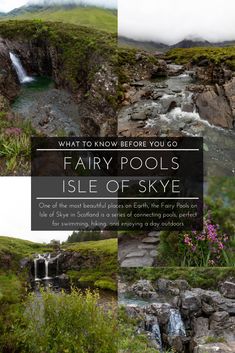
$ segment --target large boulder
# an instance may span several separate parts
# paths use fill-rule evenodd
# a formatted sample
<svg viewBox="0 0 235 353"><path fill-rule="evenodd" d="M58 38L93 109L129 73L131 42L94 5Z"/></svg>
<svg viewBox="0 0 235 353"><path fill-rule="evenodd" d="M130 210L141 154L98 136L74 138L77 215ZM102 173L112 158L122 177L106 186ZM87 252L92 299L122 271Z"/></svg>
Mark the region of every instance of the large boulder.
<svg viewBox="0 0 235 353"><path fill-rule="evenodd" d="M225 93L227 98L230 103L230 104L232 111L234 120L235 118L235 76L234 78L225 84L224 87Z"/></svg>
<svg viewBox="0 0 235 353"><path fill-rule="evenodd" d="M221 127L226 128L233 128L233 115L232 110L229 104L222 88L217 86L217 93L213 87L208 87L203 93L199 93L196 99L196 104L199 114L202 119L207 120L210 124Z"/></svg>

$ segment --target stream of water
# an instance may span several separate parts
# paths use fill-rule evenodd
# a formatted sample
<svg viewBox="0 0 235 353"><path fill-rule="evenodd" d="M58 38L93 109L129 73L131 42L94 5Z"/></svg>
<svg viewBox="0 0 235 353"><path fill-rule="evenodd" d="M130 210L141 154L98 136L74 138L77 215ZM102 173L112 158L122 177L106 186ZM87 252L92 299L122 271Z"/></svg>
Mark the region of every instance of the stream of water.
<svg viewBox="0 0 235 353"><path fill-rule="evenodd" d="M193 101L193 94L187 90L187 85L193 83L193 80L190 74L186 72L181 75L155 81L160 86L164 87L165 92L161 98L156 102L152 102L152 104L156 113L156 117L149 120L148 126L157 126L174 131L176 127L180 129L182 133L188 136L202 136L204 139L204 157L205 167L207 174L216 176L225 175L230 176L235 175L235 156L234 152L235 146L235 131L214 126L207 121L202 119L198 113L195 105ZM177 107L173 108L170 112L161 113L162 109L172 98L177 102ZM184 111L186 106L193 109L190 111Z"/></svg>

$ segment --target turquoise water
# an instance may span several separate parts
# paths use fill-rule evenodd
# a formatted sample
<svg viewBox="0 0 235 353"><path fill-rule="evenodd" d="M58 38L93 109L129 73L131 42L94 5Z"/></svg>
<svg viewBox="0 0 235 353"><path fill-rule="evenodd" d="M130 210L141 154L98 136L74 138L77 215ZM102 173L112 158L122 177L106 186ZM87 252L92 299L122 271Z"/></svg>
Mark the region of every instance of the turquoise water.
<svg viewBox="0 0 235 353"><path fill-rule="evenodd" d="M45 92L53 88L54 88L54 83L50 78L44 77L36 77L34 81L28 83L22 84L20 93L12 105L13 111L17 112L23 115L23 116L29 113L30 107L31 107L33 103L37 102L37 101L39 97L42 92Z"/></svg>

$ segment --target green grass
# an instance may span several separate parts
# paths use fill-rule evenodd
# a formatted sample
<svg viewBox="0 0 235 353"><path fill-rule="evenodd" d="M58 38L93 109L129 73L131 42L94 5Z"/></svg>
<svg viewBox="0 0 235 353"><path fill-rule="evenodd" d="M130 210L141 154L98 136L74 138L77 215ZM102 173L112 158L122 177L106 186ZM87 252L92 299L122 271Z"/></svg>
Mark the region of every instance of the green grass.
<svg viewBox="0 0 235 353"><path fill-rule="evenodd" d="M22 293L22 284L20 278L14 274L0 274L0 303L3 304L12 304L17 303L20 301L20 297Z"/></svg>
<svg viewBox="0 0 235 353"><path fill-rule="evenodd" d="M206 336L205 342L206 344L215 343L227 343L226 339L223 337L216 337L208 336L207 338Z"/></svg>
<svg viewBox="0 0 235 353"><path fill-rule="evenodd" d="M85 258L93 260L94 261L87 261L87 265L84 260L84 267L77 271L71 270L67 273L70 277L75 285L87 286L87 285L96 287L100 289L105 289L113 291L117 290L116 278L117 270L117 239L106 239L108 240L93 241L63 245L63 249L67 251L75 251L80 253Z"/></svg>
<svg viewBox="0 0 235 353"><path fill-rule="evenodd" d="M4 253L8 253L13 255L18 259L23 259L23 258L31 256L36 253L51 251L51 248L47 245L42 244L29 241L12 237L0 236L0 254L3 255Z"/></svg>
<svg viewBox="0 0 235 353"><path fill-rule="evenodd" d="M108 9L104 9L95 7L78 7L71 9L66 9L55 7L56 8L46 9L41 11L31 12L27 12L23 14L16 17L7 17L3 19L3 21L11 19L24 20L40 19L45 21L60 22L91 27L99 30L103 30L108 32L115 33L117 32L117 16L116 12Z"/></svg>
<svg viewBox="0 0 235 353"><path fill-rule="evenodd" d="M148 279L153 282L159 279L159 278L163 278L171 280L182 279L186 280L193 287L199 287L205 289L217 289L219 282L230 277L235 277L235 269L233 268L222 267L212 268L197 268L189 267L185 268L177 267L167 267L165 268L153 268L131 269L121 269L120 275L126 280L132 282L136 281L140 279Z"/></svg>
<svg viewBox="0 0 235 353"><path fill-rule="evenodd" d="M186 64L190 62L193 64L197 64L202 60L206 59L210 62L218 65L222 64L226 65L230 69L235 71L235 47L233 46L231 47L227 47L223 48L219 47L207 47L199 48L201 47L193 48L189 48L185 49L181 48L173 49L167 52L166 58L171 60L177 64Z"/></svg>
<svg viewBox="0 0 235 353"><path fill-rule="evenodd" d="M96 253L101 253L116 254L117 252L117 239L108 239L106 240L82 242L84 243L65 244L63 245L63 249L69 251L92 251Z"/></svg>
<svg viewBox="0 0 235 353"><path fill-rule="evenodd" d="M113 353L117 352L117 346L118 336L116 315L114 310L106 310L98 304L99 298L98 293L92 293L88 291L84 294L74 289L69 295L63 292L58 295L50 291L46 292L42 291L40 297L34 293L30 294L12 319L8 326L3 328L2 334L0 337L0 352L37 353L43 353L47 352L54 353L86 353L90 352L99 353Z"/></svg>

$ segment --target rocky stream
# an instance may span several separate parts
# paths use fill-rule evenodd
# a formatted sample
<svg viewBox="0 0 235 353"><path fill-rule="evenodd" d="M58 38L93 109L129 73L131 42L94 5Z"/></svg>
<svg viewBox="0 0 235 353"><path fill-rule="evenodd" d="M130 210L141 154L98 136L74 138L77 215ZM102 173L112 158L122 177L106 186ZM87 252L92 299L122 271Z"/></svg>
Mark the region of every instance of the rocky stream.
<svg viewBox="0 0 235 353"><path fill-rule="evenodd" d="M132 284L121 282L119 284L119 304L123 306L128 316L136 320L136 333L147 335L150 345L155 353L159 352L212 353L231 353L235 351L235 280L231 278L221 282L218 287L218 290L209 290L191 287L186 280L180 279L173 281L161 278L154 282L142 279Z"/></svg>

